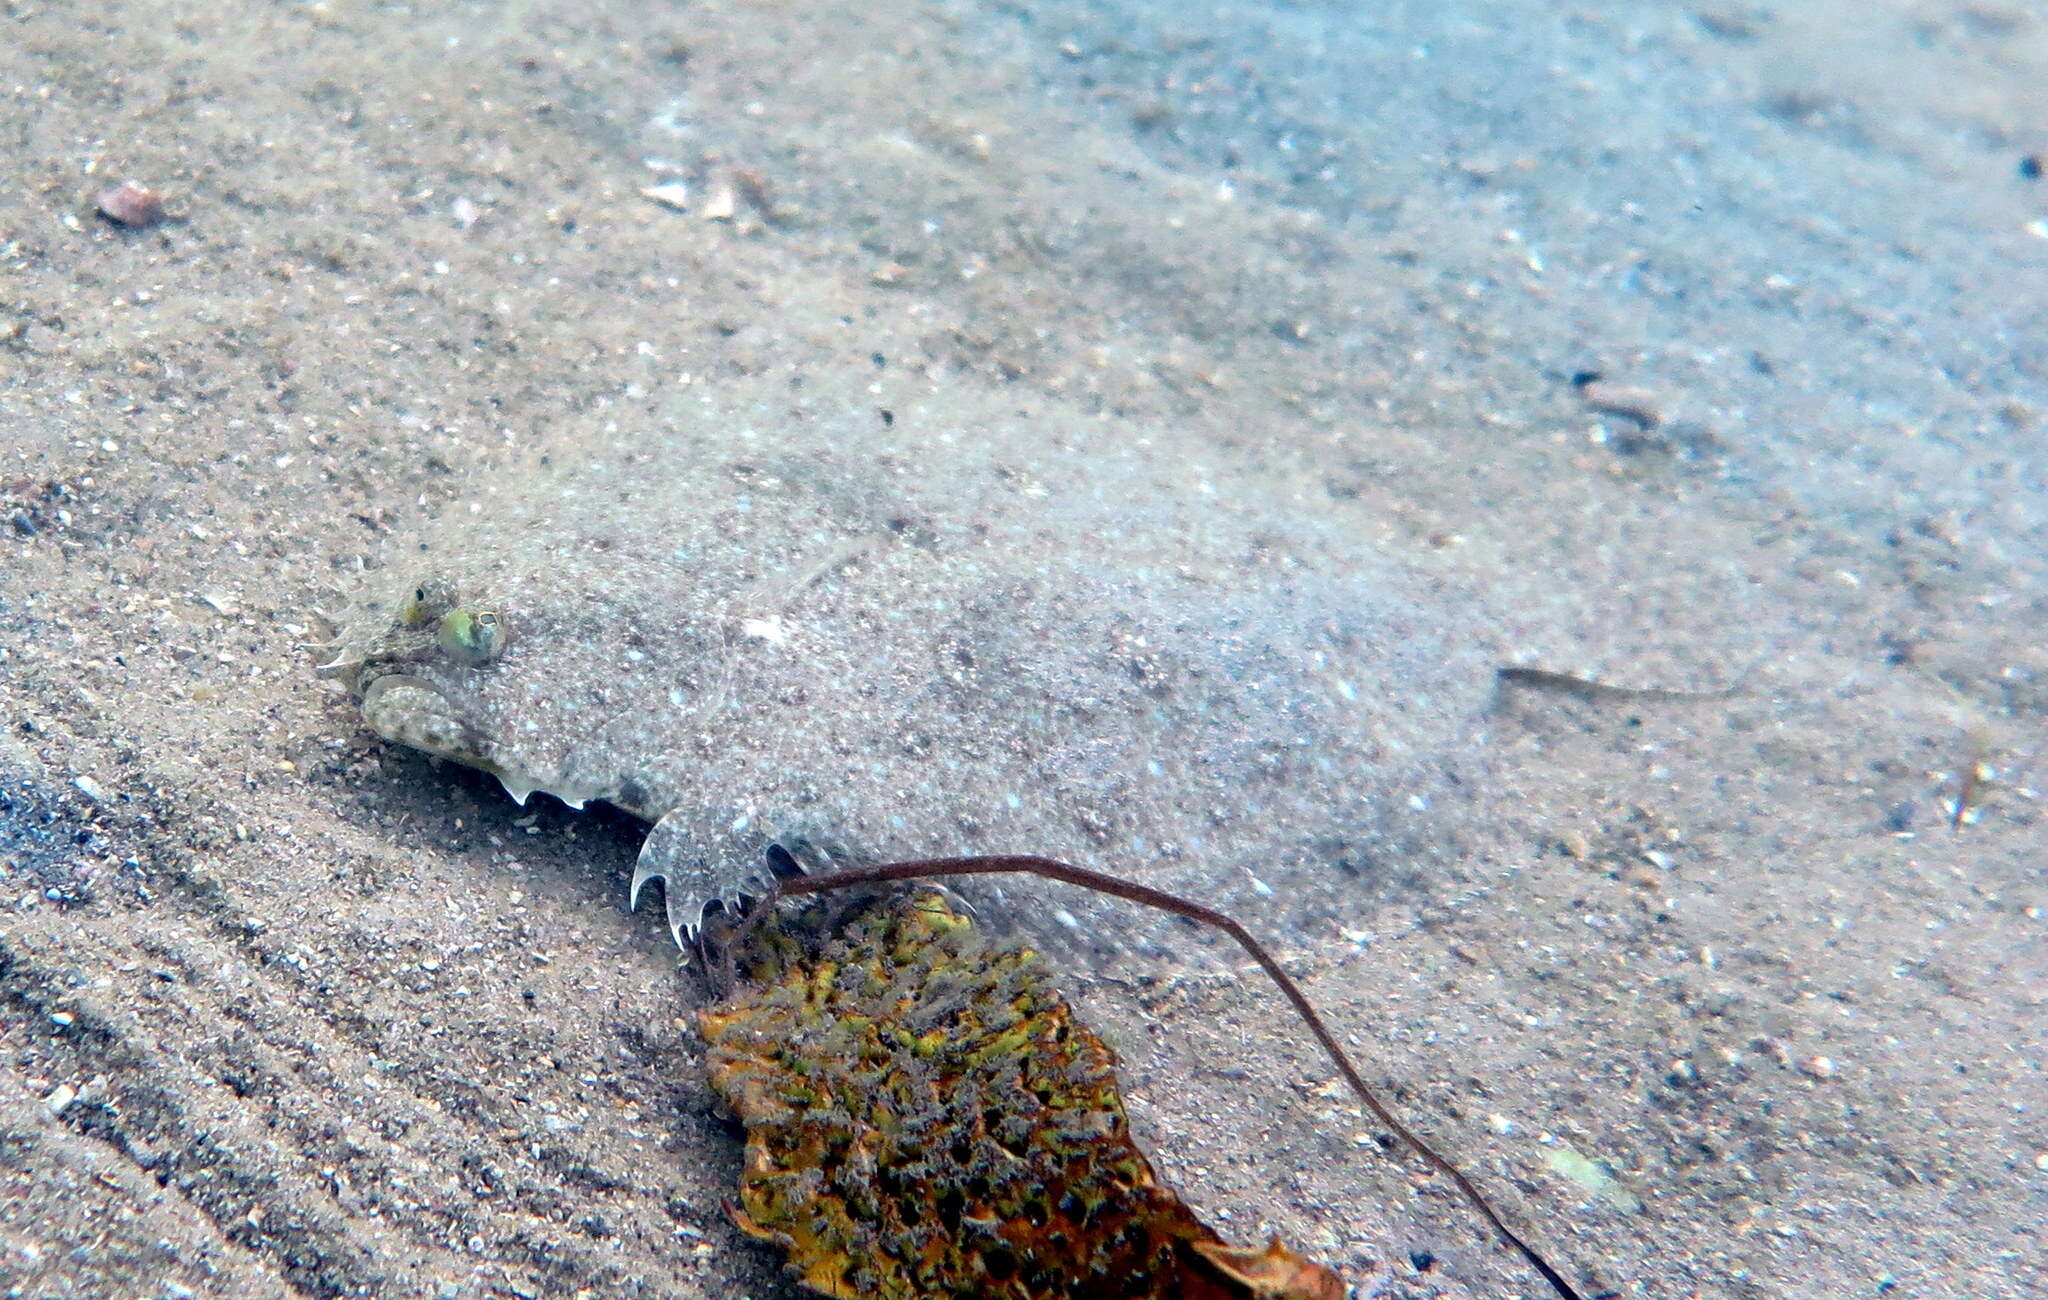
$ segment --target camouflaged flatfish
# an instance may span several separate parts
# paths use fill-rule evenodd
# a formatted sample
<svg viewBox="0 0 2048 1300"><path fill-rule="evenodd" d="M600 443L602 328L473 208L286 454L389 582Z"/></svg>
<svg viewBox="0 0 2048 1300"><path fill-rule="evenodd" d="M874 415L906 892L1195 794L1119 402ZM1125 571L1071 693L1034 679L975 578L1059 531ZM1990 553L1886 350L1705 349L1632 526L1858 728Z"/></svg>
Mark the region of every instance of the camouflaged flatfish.
<svg viewBox="0 0 2048 1300"><path fill-rule="evenodd" d="M813 951L778 933L756 943L747 979L730 999L700 1013L712 1083L747 1128L746 1158L736 1219L743 1231L781 1247L793 1274L811 1291L843 1300L1081 1300L1341 1300L1346 1288L1335 1275L1273 1241L1261 1250L1228 1246L1159 1180L1128 1132L1110 1049L1074 1017L1029 949L990 947L934 892L887 895Z"/></svg>
<svg viewBox="0 0 2048 1300"><path fill-rule="evenodd" d="M895 404L885 422L863 385L776 377L644 417L635 431L588 430L483 478L425 534L394 549L342 626L328 671L346 681L379 735L494 773L519 801L540 790L573 804L602 799L653 822L632 887L660 878L678 943L711 906L760 893L771 870L992 851L1047 854L1220 900L1286 887L1297 901L1396 854L1415 815L1452 787L1478 733L1496 658L1470 602L1285 499L1249 493L1219 467L1164 450L1115 421L958 395Z"/></svg>

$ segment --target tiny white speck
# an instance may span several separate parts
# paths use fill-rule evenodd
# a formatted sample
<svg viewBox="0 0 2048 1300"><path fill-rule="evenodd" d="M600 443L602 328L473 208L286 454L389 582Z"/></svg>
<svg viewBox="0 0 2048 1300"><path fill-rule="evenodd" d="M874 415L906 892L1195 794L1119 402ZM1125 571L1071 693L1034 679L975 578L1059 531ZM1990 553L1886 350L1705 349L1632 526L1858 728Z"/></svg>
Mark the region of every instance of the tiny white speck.
<svg viewBox="0 0 2048 1300"><path fill-rule="evenodd" d="M1339 680L1335 683L1337 692L1345 701L1354 701L1357 696L1356 688L1350 681Z"/></svg>
<svg viewBox="0 0 2048 1300"><path fill-rule="evenodd" d="M1407 801L1412 810L1425 811L1429 807L1427 798L1419 794L1412 794Z"/></svg>
<svg viewBox="0 0 2048 1300"><path fill-rule="evenodd" d="M1081 923L1066 909L1062 908L1055 911L1055 919L1062 925L1070 929L1079 929Z"/></svg>
<svg viewBox="0 0 2048 1300"><path fill-rule="evenodd" d="M771 616L767 618L750 618L741 620L741 630L744 635L776 644L784 644L787 640L787 634L779 616Z"/></svg>

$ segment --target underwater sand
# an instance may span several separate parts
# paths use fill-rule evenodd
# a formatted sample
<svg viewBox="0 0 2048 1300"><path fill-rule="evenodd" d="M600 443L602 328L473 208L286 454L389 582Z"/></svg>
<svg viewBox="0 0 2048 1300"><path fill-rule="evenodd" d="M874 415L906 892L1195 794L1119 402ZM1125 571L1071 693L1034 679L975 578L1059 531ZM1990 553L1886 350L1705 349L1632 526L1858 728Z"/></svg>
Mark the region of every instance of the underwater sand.
<svg viewBox="0 0 2048 1300"><path fill-rule="evenodd" d="M0 17L8 170L0 226L0 1289L27 1295L792 1296L774 1260L726 1220L740 1149L702 1077L698 989L653 910L620 910L640 829L627 817L512 804L490 780L381 744L312 668L320 614L426 520L465 511L506 468L589 427L632 429L708 387L785 372L854 376L936 413L1056 403L1153 442L1243 509L1309 517L1487 604L1502 656L1619 685L1739 693L1684 701L1509 694L1486 720L1489 773L1416 870L1361 882L1348 916L1262 898L1249 911L1399 1104L1584 1286L1635 1296L2022 1296L2048 1289L2041 770L2048 542L2048 21L2025 5L1549 4L874 6L253 7L225 24L168 4L17 6ZM1121 1053L1133 1122L1163 1175L1226 1234L1286 1240L1357 1278L1390 1260L1389 1296L1531 1296L1538 1287L1441 1186L1387 1155L1267 989L1219 944L1190 934L1184 970L1074 970L1084 1013ZM94 215L95 194L125 178L163 191L172 220L123 230Z"/></svg>

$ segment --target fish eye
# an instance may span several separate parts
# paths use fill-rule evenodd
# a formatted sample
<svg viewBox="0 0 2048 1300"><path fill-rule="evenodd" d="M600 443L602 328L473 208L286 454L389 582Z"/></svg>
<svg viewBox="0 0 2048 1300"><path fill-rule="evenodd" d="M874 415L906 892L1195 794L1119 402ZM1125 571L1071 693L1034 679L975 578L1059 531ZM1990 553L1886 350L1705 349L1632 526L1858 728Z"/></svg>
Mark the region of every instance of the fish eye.
<svg viewBox="0 0 2048 1300"><path fill-rule="evenodd" d="M418 629L433 623L448 613L455 603L452 588L445 580L430 578L416 585L410 597L399 609L398 616L400 623L407 628Z"/></svg>
<svg viewBox="0 0 2048 1300"><path fill-rule="evenodd" d="M438 620L437 639L443 651L458 662L470 666L480 666L502 655L508 641L508 631L501 616L498 612L459 607L449 611Z"/></svg>

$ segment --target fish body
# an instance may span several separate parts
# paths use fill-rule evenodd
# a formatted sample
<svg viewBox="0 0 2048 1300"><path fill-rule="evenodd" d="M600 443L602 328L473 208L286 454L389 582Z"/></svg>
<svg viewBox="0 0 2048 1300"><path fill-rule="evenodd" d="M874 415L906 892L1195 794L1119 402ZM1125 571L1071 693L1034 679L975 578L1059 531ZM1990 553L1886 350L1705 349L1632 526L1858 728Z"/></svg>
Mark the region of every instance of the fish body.
<svg viewBox="0 0 2048 1300"><path fill-rule="evenodd" d="M576 805L602 799L653 823L632 888L660 878L679 944L714 903L732 907L767 888L772 871L945 854L1020 852L1062 857L1165 887L1197 881L1212 898L1324 880L1386 860L1430 801L1455 787L1480 733L1494 655L1472 601L1270 495L1241 495L1214 469L1093 416L960 398L899 404L885 423L861 387L767 379L667 413L629 434L610 429L558 440L517 470L495 473L426 533L395 550L341 629L333 664L379 735L494 773L517 800L542 791Z"/></svg>

